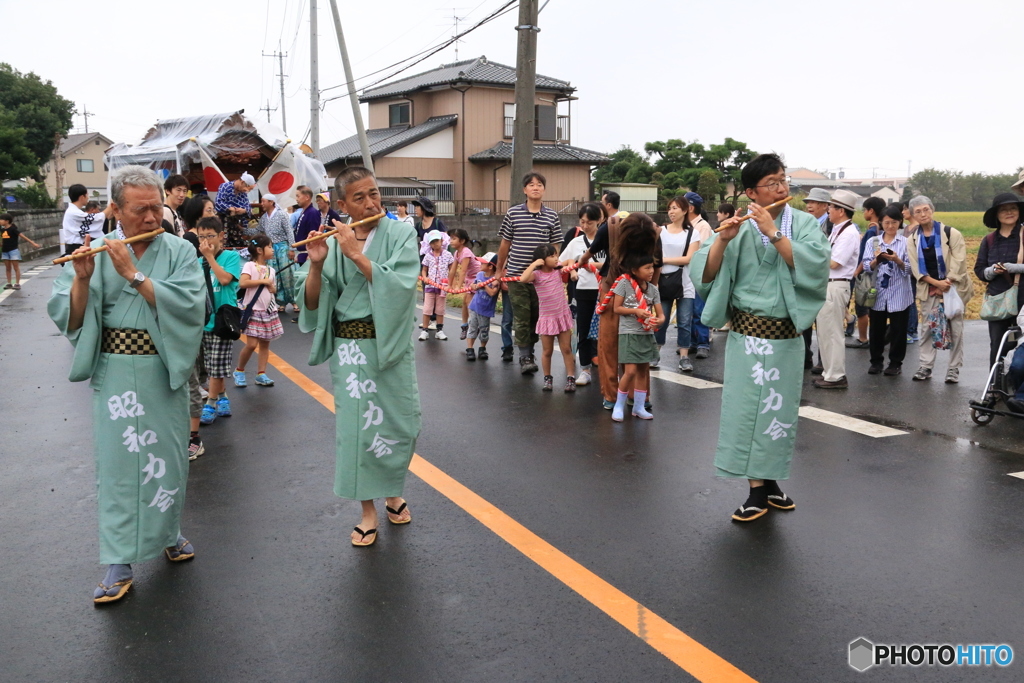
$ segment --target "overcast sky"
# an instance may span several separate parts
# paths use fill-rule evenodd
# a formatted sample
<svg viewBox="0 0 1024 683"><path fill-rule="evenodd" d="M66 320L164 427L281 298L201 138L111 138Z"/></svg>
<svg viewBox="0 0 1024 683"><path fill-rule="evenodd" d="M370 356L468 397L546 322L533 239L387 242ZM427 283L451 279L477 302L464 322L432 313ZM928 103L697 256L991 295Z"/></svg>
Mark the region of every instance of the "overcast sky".
<svg viewBox="0 0 1024 683"><path fill-rule="evenodd" d="M569 81L578 89L573 107L573 145L610 153L625 143L640 151L646 141L676 138L710 144L732 136L758 150L783 152L789 165L834 170L844 166L849 177L900 176L928 167L988 172L1012 172L1024 163L1020 134L1023 3L989 0L971 2L890 0L766 2L762 0L631 0L551 0L540 16L537 72ZM288 135L301 139L309 121L309 0L198 1L46 0L41 3L0 0L5 29L0 45L0 60L53 81L61 94L94 113L88 125L116 141L135 142L158 119L243 109L260 118L268 97L278 126L281 116L275 60L260 55L284 45ZM453 13L464 29L504 4L504 0L388 0L371 3L339 2L356 79L438 43L453 32ZM485 55L492 61L515 65L517 9L468 35L459 47L460 60ZM319 0L320 90L344 82L328 1ZM349 102L342 98L327 103L320 122L322 146L355 133ZM450 47L404 73L410 75L456 59ZM321 94L322 99L345 92L337 87ZM357 81L365 87L380 76Z"/></svg>

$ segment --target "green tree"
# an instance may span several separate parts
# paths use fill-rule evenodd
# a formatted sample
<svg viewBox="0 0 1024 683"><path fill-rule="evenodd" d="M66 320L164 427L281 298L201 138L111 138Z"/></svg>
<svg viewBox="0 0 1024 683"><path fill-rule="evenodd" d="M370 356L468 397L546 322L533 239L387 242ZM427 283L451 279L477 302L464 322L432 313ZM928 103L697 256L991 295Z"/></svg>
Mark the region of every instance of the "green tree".
<svg viewBox="0 0 1024 683"><path fill-rule="evenodd" d="M73 102L59 95L55 86L49 81L44 81L34 73L22 74L7 63L0 63L0 107L11 113L18 127L24 130L23 144L34 156L35 161L33 175L37 180L41 180L38 171L52 156L58 138L66 136L72 125L75 106Z"/></svg>
<svg viewBox="0 0 1024 683"><path fill-rule="evenodd" d="M706 199L717 198L721 199L722 192L722 188L719 182L719 177L717 172L712 169L704 169L700 174L697 186L697 192L701 197Z"/></svg>
<svg viewBox="0 0 1024 683"><path fill-rule="evenodd" d="M631 182L646 183L650 181L653 170L646 158L628 146L624 146L610 155L611 162L599 168L594 172L593 179L596 184L601 184L619 182Z"/></svg>
<svg viewBox="0 0 1024 683"><path fill-rule="evenodd" d="M24 143L26 132L24 128L18 126L13 114L0 106L0 181L21 178L35 174L40 170L33 153Z"/></svg>
<svg viewBox="0 0 1024 683"><path fill-rule="evenodd" d="M49 196L44 184L41 181L29 186L14 188L11 191L12 195L17 199L33 208L44 209L55 208L56 204L55 200Z"/></svg>
<svg viewBox="0 0 1024 683"><path fill-rule="evenodd" d="M757 152L749 149L745 143L726 137L722 145L710 145L702 163L715 169L718 173L718 177L721 184L718 196L721 201L726 199L727 184L733 183L735 199L743 190L741 175L742 168L757 156Z"/></svg>

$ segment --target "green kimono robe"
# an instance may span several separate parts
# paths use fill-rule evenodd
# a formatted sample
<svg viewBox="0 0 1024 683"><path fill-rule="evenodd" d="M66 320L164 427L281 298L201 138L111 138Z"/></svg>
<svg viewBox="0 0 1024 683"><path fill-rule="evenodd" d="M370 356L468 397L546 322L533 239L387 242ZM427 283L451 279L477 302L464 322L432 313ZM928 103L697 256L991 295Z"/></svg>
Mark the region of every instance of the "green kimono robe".
<svg viewBox="0 0 1024 683"><path fill-rule="evenodd" d="M309 362L311 366L330 360L335 402L336 426L336 457L335 494L340 497L358 500L400 496L422 422L414 359L415 298L420 265L415 230L405 222L383 218L368 239L363 251L372 263L372 284L341 251L335 239L329 239L329 253L324 263L318 309L311 311L302 306L298 319L301 332L315 332ZM334 322L373 320L376 339L335 339ZM299 270L296 300L302 305L305 300L305 285L309 270L308 263Z"/></svg>
<svg viewBox="0 0 1024 683"><path fill-rule="evenodd" d="M107 255L96 256L83 325L76 331L67 331L74 269L69 263L54 283L47 309L52 320L75 347L70 381L90 380L92 390L101 564L128 564L151 559L176 542L185 495L188 464L189 407L187 382L200 347L205 311L205 287L192 244L167 234L156 237L137 264L138 270L150 278L156 295L154 308L117 273ZM126 355L101 352L102 328L130 328L148 331L159 355Z"/></svg>
<svg viewBox="0 0 1024 683"><path fill-rule="evenodd" d="M724 477L788 480L794 447L803 379L804 339L766 340L728 332L719 438L715 459L717 474ZM810 328L825 299L829 271L830 247L815 217L792 209L792 243L794 267L790 268L772 245L764 246L760 231L748 221L726 248L720 271L713 282L702 282L709 251L717 236L704 243L691 262L691 277L699 296L706 301L702 321L710 327L722 327L731 319L734 308L759 316L790 319L799 331ZM782 229L782 213L775 222Z"/></svg>

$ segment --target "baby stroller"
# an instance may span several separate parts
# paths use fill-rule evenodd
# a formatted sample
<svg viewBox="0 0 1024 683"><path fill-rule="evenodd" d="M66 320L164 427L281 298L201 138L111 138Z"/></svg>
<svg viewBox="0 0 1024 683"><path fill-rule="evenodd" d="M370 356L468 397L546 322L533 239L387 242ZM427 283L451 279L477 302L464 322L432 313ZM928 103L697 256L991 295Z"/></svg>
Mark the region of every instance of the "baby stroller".
<svg viewBox="0 0 1024 683"><path fill-rule="evenodd" d="M1021 327L1013 326L1002 337L995 362L988 375L986 386L980 399L969 401L972 419L976 424L984 426L990 423L996 415L1018 418L1024 418L1024 414L1012 412L1006 408L1005 402L1015 396L1018 386L1009 379L1007 372L1015 348L1021 336ZM1001 410L998 406L1001 401L1004 405Z"/></svg>

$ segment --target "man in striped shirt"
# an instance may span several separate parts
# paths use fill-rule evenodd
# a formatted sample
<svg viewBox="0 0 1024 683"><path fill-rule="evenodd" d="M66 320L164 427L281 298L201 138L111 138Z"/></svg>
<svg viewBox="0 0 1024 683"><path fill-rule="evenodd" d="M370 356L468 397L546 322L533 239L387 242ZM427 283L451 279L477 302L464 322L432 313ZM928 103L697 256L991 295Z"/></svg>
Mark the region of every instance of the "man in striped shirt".
<svg viewBox="0 0 1024 683"><path fill-rule="evenodd" d="M542 205L547 180L539 173L532 171L523 178L523 188L527 199L526 203L512 207L506 213L499 231L501 242L498 254L498 273L500 277L518 277L534 261L533 254L538 245L551 244L559 249L562 237L559 217L555 211ZM538 369L534 356L534 346L539 339L535 331L539 315L539 302L533 283L516 282L507 283L507 293L503 287L503 331L511 327L515 336L515 344L519 349L521 372L525 374L535 373ZM512 347L505 347L503 351L503 360L512 361Z"/></svg>

